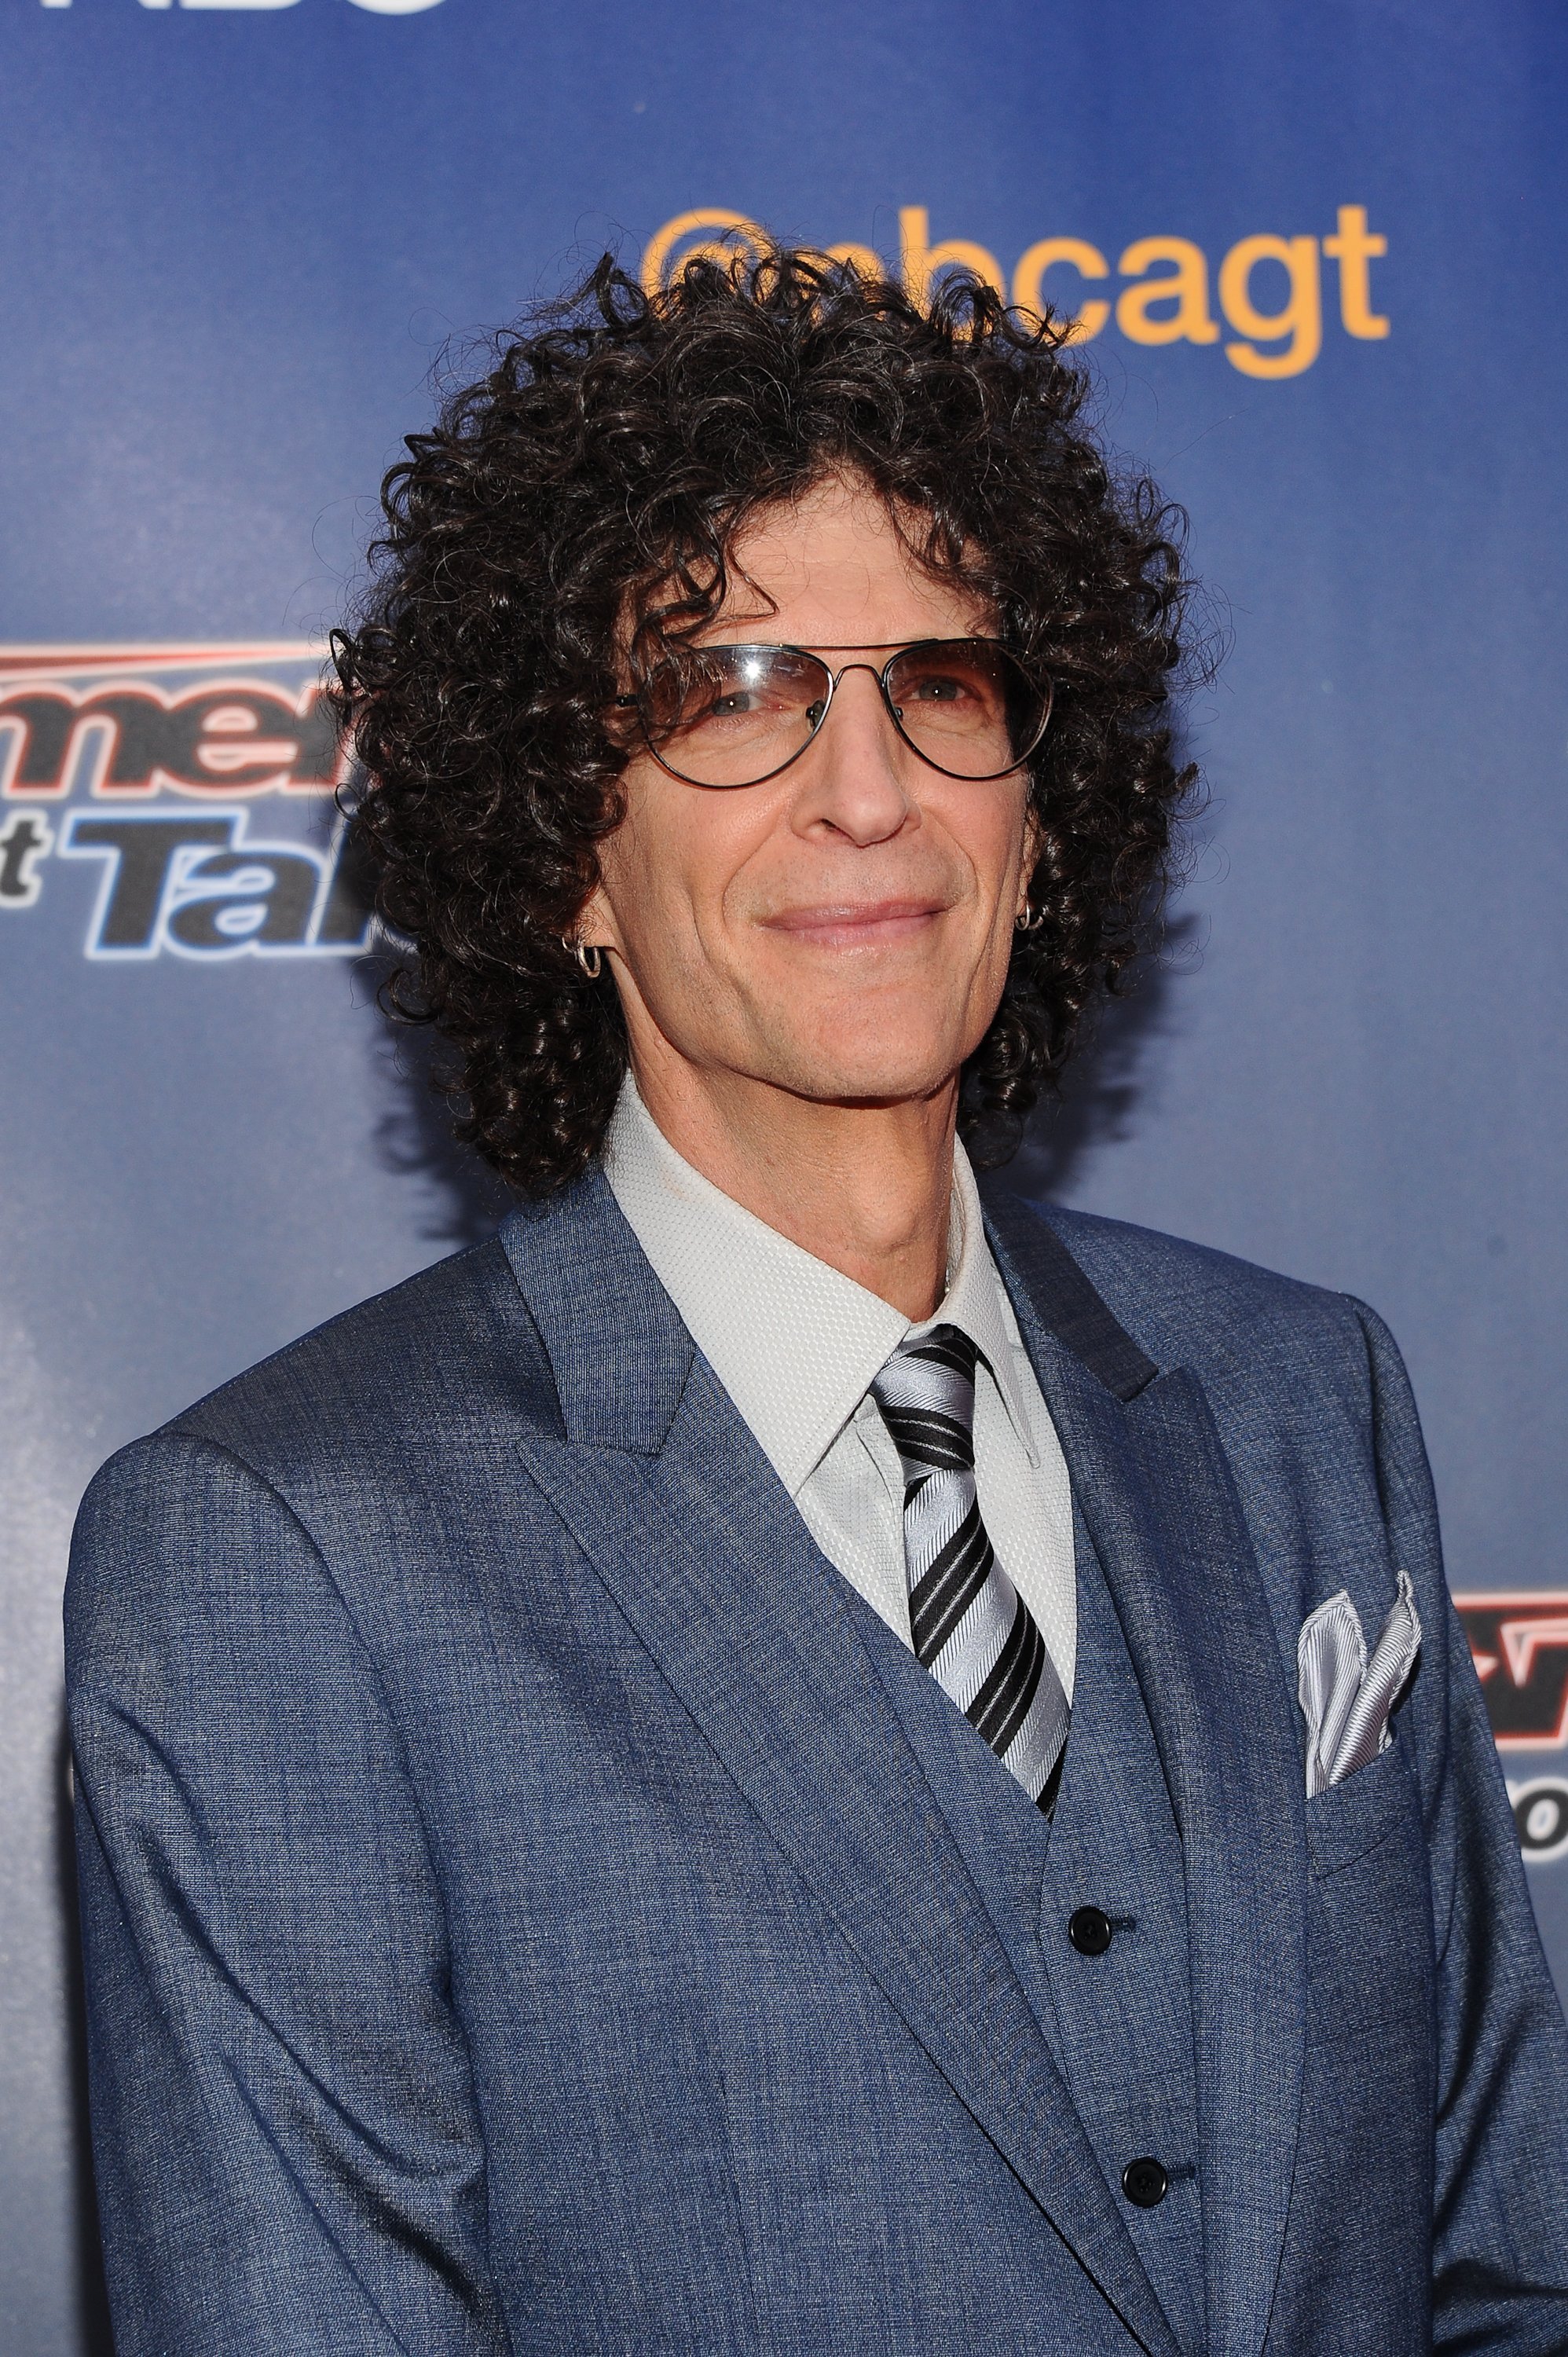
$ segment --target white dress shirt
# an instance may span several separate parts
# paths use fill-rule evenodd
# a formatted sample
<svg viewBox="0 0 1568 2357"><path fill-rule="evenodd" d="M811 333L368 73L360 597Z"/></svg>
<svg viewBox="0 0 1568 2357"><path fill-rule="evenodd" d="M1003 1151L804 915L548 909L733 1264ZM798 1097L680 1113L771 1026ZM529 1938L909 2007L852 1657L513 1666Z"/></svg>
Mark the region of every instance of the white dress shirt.
<svg viewBox="0 0 1568 2357"><path fill-rule="evenodd" d="M999 1560L1034 1616L1070 1701L1076 1650L1076 1591L1070 1485L1060 1447L985 1238L972 1171L961 1146L956 1146L946 1295L932 1318L921 1326L757 1219L694 1170L660 1134L628 1076L612 1118L604 1153L605 1173L622 1211L694 1340L788 1491L821 1550L907 1645L911 1638L903 1546L903 1477L896 1448L867 1386L900 1342L940 1323L958 1326L978 1348L974 1434L977 1489L982 1514Z"/></svg>

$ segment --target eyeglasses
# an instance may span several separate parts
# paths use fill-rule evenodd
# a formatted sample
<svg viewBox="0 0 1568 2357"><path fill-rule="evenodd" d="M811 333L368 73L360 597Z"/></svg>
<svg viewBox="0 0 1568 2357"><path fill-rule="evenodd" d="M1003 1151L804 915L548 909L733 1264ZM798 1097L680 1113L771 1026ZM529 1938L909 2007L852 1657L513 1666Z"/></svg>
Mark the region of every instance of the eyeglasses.
<svg viewBox="0 0 1568 2357"><path fill-rule="evenodd" d="M633 710L649 749L669 774L695 786L728 790L766 782L793 763L820 733L842 677L858 669L873 675L899 737L925 762L946 776L983 782L1011 774L1027 760L1042 740L1050 714L1052 686L1035 683L1012 653L993 639L965 638L901 645L881 669L854 662L834 672L819 652L795 646L761 643L695 647L659 665L640 691L616 698L617 707Z"/></svg>

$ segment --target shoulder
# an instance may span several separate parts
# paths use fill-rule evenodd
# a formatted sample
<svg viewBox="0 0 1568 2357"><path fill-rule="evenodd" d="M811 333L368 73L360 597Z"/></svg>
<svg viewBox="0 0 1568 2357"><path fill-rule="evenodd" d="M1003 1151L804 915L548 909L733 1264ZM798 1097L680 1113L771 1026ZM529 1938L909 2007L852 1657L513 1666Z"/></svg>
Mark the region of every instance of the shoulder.
<svg viewBox="0 0 1568 2357"><path fill-rule="evenodd" d="M87 1493L86 1518L115 1497L141 1501L174 1479L174 1469L227 1461L233 1476L264 1485L309 1527L317 1525L312 1505L329 1501L335 1514L357 1491L387 1498L441 1482L443 1465L502 1419L558 1432L559 1412L548 1359L500 1243L494 1240L448 1258L327 1322L226 1383L110 1460Z"/></svg>
<svg viewBox="0 0 1568 2357"><path fill-rule="evenodd" d="M1338 1339L1359 1330L1365 1307L1346 1294L1297 1279L1209 1246L1133 1224L1055 1205L1044 1205L1034 1214L1050 1228L1101 1295L1157 1363L1166 1363L1184 1346L1230 1338L1262 1344L1271 1334L1287 1333L1298 1342L1314 1334Z"/></svg>
<svg viewBox="0 0 1568 2357"><path fill-rule="evenodd" d="M558 1426L548 1361L499 1242L492 1240L441 1262L316 1329L183 1412L166 1429L204 1437L250 1458L283 1458L306 1440L343 1444L375 1434L392 1448L418 1438L425 1443L456 1424L469 1426L487 1403L504 1404L510 1414Z"/></svg>
<svg viewBox="0 0 1568 2357"><path fill-rule="evenodd" d="M1015 1196L1006 1206L1009 1220L1044 1224L1062 1245L1126 1334L1157 1369L1190 1368L1214 1397L1241 1409L1248 1400L1305 1409L1334 1401L1359 1421L1369 1414L1380 1380L1403 1390L1403 1371L1391 1336L1375 1312L1351 1295L1297 1280L1206 1245L1132 1224L1055 1205L1029 1206Z"/></svg>
<svg viewBox="0 0 1568 2357"><path fill-rule="evenodd" d="M1398 1351L1381 1319L1355 1297L1292 1278L1191 1242L1085 1213L1014 1203L1009 1218L1047 1229L1139 1352L1190 1402L1194 1383L1235 1483L1289 1667L1303 1616L1330 1586L1347 1585L1364 1618L1387 1610L1396 1560L1415 1578L1423 1618L1435 1628L1445 1611L1435 1508L1415 1402ZM1150 1379L1148 1398L1163 1389Z"/></svg>

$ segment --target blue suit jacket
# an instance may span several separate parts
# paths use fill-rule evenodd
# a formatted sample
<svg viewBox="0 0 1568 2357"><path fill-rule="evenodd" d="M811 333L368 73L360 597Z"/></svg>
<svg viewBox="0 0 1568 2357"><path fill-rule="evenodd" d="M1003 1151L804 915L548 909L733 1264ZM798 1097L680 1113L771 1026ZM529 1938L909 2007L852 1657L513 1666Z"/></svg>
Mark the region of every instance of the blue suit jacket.
<svg viewBox="0 0 1568 2357"><path fill-rule="evenodd" d="M302 1340L111 1462L83 1506L67 1604L98 2182L120 2357L636 2351L1177 2353L1042 2029L878 1673L865 1609L821 1556L595 1175L550 1207ZM1568 2045L1536 1937L1480 1694L1444 1592L1429 1480L1402 1368L1380 1324L1359 1305L1128 1227L998 1202L992 1236L1126 1639L1170 1791L1186 1867L1211 2357L1568 2350ZM1305 1802L1294 1652L1302 1618L1342 1585L1375 1629L1403 1566L1414 1581L1426 1646L1392 1749L1341 1787Z"/></svg>

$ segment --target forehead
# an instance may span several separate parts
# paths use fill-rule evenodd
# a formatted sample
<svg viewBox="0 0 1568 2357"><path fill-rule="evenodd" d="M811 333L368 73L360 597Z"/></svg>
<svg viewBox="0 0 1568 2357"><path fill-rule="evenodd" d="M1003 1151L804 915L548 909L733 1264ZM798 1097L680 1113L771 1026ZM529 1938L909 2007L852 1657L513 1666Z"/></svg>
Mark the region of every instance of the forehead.
<svg viewBox="0 0 1568 2357"><path fill-rule="evenodd" d="M961 585L935 578L919 565L908 544L918 532L918 519L901 533L884 500L868 486L853 479L830 477L796 500L767 508L749 520L730 546L730 592L703 638L733 639L748 629L770 640L851 646L891 644L907 639L963 635L987 628L991 619L983 600Z"/></svg>

